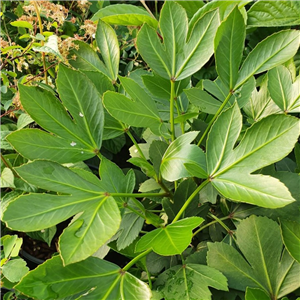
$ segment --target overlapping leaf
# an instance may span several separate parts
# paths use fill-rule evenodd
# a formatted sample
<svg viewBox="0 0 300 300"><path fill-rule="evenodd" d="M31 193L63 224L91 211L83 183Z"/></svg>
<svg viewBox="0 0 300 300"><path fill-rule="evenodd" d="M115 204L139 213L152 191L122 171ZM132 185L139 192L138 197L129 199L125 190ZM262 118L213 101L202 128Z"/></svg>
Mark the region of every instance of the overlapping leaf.
<svg viewBox="0 0 300 300"><path fill-rule="evenodd" d="M276 104L280 107L282 111L287 112L300 112L300 76L297 77L294 83L292 81L291 73L286 67L282 66L278 66L268 72L268 89L271 97Z"/></svg>
<svg viewBox="0 0 300 300"><path fill-rule="evenodd" d="M159 115L159 113L155 103L150 96L146 93L144 89L139 86L135 81L129 78L121 77L120 76L120 80L127 93L130 95L131 99L119 93L109 91L104 94L103 98L103 102L106 108L111 115L115 118L127 124L138 127L149 127L155 134L161 135L161 130L163 130L164 125Z"/></svg>
<svg viewBox="0 0 300 300"><path fill-rule="evenodd" d="M244 19L239 10L237 5L228 16L221 24L218 29L216 35L214 42L215 51L216 67L218 73L220 78L226 86L231 90L234 86L237 80L238 76L238 72L242 57L244 46L246 32Z"/></svg>
<svg viewBox="0 0 300 300"><path fill-rule="evenodd" d="M243 64L239 72L238 79L234 89L235 90L245 83L251 76L255 75L270 69L279 65L287 61L295 55L299 47L300 35L299 30L286 30L284 31L276 32L257 44L255 48L249 54Z"/></svg>
<svg viewBox="0 0 300 300"><path fill-rule="evenodd" d="M112 163L104 158L101 163L100 171L104 178L101 182L92 173L78 169L70 170L56 163L48 161L35 161L22 166L16 169L19 175L27 181L40 187L47 190L58 192L60 195L50 194L29 194L20 196L15 200L10 202L3 216L3 220L7 223L7 226L16 230L25 231L35 231L50 227L59 223L77 214L69 226L60 237L59 244L61 255L65 264L73 263L86 258L92 254L116 233L119 227L121 219L119 210L115 200L117 200L104 193L109 192L128 192L132 192L135 183L132 179L132 172L129 172L127 176L114 172L114 180L118 184L112 184L110 175L108 175L107 169L113 170L117 167Z"/></svg>
<svg viewBox="0 0 300 300"><path fill-rule="evenodd" d="M188 263L183 266L178 265L170 268L158 276L154 286L162 295L165 300L175 299L186 300L198 299L205 300L211 300L211 293L208 287L213 287L214 289L228 291L226 277L222 273L217 270L204 265Z"/></svg>
<svg viewBox="0 0 300 300"><path fill-rule="evenodd" d="M190 176L190 174L185 166L187 164L192 165L199 166L198 170L199 170L202 176L201 178L206 178L206 174L207 175L205 166L206 162L206 158L204 153L198 146L189 144L198 136L198 132L188 132L178 138L170 144L163 156L161 162L160 170L163 178L169 181L175 181L181 178Z"/></svg>
<svg viewBox="0 0 300 300"><path fill-rule="evenodd" d="M89 257L87 260L67 266L63 266L61 258L57 256L47 261L36 269L28 273L16 287L16 289L24 294L36 299L42 299L46 300L57 299L67 299L67 297L76 295L75 300L81 298L92 300L98 299L121 300L129 299L136 300L149 300L151 297L151 292L148 286L134 276L127 272L122 271L117 265L94 257Z"/></svg>
<svg viewBox="0 0 300 300"><path fill-rule="evenodd" d="M213 41L219 22L218 10L211 11L202 16L194 25L189 39L187 40L188 22L185 10L182 6L172 1L166 1L162 9L160 17L159 25L162 35L164 44L162 44L155 30L146 24L142 28L139 33L137 39L137 47L142 57L157 74L167 79L178 80L184 79L197 71L206 63L213 53Z"/></svg>
<svg viewBox="0 0 300 300"><path fill-rule="evenodd" d="M207 140L207 170L210 175L213 186L222 194L226 197L233 200L245 202L268 208L275 208L284 206L294 201L289 191L281 182L274 178L262 175L250 175L250 173L281 159L291 152L296 142L299 135L299 120L293 117L282 115L272 115L254 124L247 132L238 146L234 148L236 142L240 134L242 123L241 115L237 103L233 107L223 112L218 118L212 127ZM273 151L275 147L278 151Z"/></svg>
<svg viewBox="0 0 300 300"><path fill-rule="evenodd" d="M192 238L192 230L201 224L204 220L199 217L190 217L178 221L167 226L163 228L159 228L152 231L143 236L138 242L136 246L136 251L141 252L150 248L158 254L166 256L178 254L182 253L186 249L190 243Z"/></svg>
<svg viewBox="0 0 300 300"><path fill-rule="evenodd" d="M285 250L282 254L283 243L281 239L279 227L277 223L265 217L260 217L252 216L240 222L236 232L236 242L243 255L243 256L233 247L223 242L219 243L208 243L209 250L207 255L208 265L217 269L223 273L227 278L229 287L239 290L245 291L247 287L263 289L271 298L276 299L280 298L297 289L300 285L298 274L300 270L300 264L295 261Z"/></svg>
<svg viewBox="0 0 300 300"><path fill-rule="evenodd" d="M141 26L145 23L155 28L157 27L158 23L156 19L154 18L145 10L143 8L128 4L116 4L114 5L110 5L102 9L95 13L91 20L96 21L100 19L110 24L129 26Z"/></svg>
<svg viewBox="0 0 300 300"><path fill-rule="evenodd" d="M25 109L28 113L38 124L49 132L49 134L38 129L27 129L16 131L9 135L7 139L19 153L29 159L43 158L53 160L61 163L81 161L92 157L98 153L101 147L104 122L104 114L100 96L95 87L84 74L60 65L58 73L57 85L60 98L62 102L51 93L38 87L19 86L21 101Z"/></svg>
<svg viewBox="0 0 300 300"><path fill-rule="evenodd" d="M248 26L253 27L267 27L276 26L274 27L300 25L300 3L297 1L286 0L284 1L258 1L252 5L247 13L248 17Z"/></svg>

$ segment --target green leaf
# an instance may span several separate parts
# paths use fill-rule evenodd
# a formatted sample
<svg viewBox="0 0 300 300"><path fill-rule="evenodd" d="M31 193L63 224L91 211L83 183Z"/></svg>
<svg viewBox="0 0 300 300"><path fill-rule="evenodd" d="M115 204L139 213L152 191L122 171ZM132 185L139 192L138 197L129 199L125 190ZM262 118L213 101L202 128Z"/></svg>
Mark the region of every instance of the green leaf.
<svg viewBox="0 0 300 300"><path fill-rule="evenodd" d="M168 181L175 181L181 178L190 176L189 173L185 167L185 164L193 164L199 166L202 170L203 179L207 176L205 165L206 163L206 158L204 152L196 145L190 145L191 142L196 138L199 132L193 132L189 132L182 135L175 140L170 145L167 149L162 158L160 169L162 177Z"/></svg>
<svg viewBox="0 0 300 300"><path fill-rule="evenodd" d="M18 256L23 240L22 238L18 238L18 236L16 235L6 235L1 237L1 244L3 247L4 254L5 258L14 257Z"/></svg>
<svg viewBox="0 0 300 300"><path fill-rule="evenodd" d="M21 129L23 128L34 121L28 114L24 113L25 114L21 114L18 119L17 124L17 129Z"/></svg>
<svg viewBox="0 0 300 300"><path fill-rule="evenodd" d="M136 246L136 251L141 252L150 248L158 254L166 256L180 254L187 248L191 241L192 237L192 230L201 224L204 220L199 217L192 217L180 220L167 226L163 228L159 228L149 232L141 238L138 242Z"/></svg>
<svg viewBox="0 0 300 300"><path fill-rule="evenodd" d="M160 117L155 103L150 96L146 93L144 89L139 86L135 81L129 78L121 77L120 76L120 80L127 93L132 97L130 99L123 95L118 93L109 91L104 94L103 98L103 102L105 106L108 111L114 118L123 122L130 125L138 127L148 127L157 134L160 135L160 128L164 125Z"/></svg>
<svg viewBox="0 0 300 300"><path fill-rule="evenodd" d="M245 296L245 300L271 300L271 299L267 293L266 295L266 292L260 289L255 288L251 288L247 287Z"/></svg>
<svg viewBox="0 0 300 300"><path fill-rule="evenodd" d="M186 11L188 18L191 18L199 9L205 5L205 3L204 2L200 0L192 1L186 1L178 0L180 1L175 1L182 6L183 6Z"/></svg>
<svg viewBox="0 0 300 300"><path fill-rule="evenodd" d="M192 30L191 36L187 41L187 35L188 25L186 13L183 7L176 3L171 1L166 1L162 9L159 23L164 43L164 48L157 35L155 30L147 25L144 25L140 31L137 38L137 44L138 50L143 58L156 73L162 77L171 80L181 80L193 74L200 69L209 59L213 52L213 40L219 23L219 19L217 10L209 12L199 19ZM181 22L177 22L180 18Z"/></svg>
<svg viewBox="0 0 300 300"><path fill-rule="evenodd" d="M36 129L25 129L14 132L6 138L14 147L15 149L28 159L44 158L54 160L63 163L81 161L92 157L98 153L101 146L104 121L104 114L100 96L95 87L82 72L69 69L60 64L58 74L57 85L60 96L63 103L49 92L41 89L37 87L19 86L21 99L22 104L31 117L42 127L51 133L49 134ZM64 108L68 107L68 112Z"/></svg>
<svg viewBox="0 0 300 300"><path fill-rule="evenodd" d="M231 90L234 86L238 78L238 72L239 68L242 58L244 47L246 32L244 19L239 10L237 5L223 22L222 22L217 31L214 42L216 64L216 68L219 76L225 85L227 87Z"/></svg>
<svg viewBox="0 0 300 300"><path fill-rule="evenodd" d="M264 80L260 87L259 91L257 91L255 87L250 98L250 100L243 108L243 109L248 116L256 122L257 121L269 115L279 113L282 111L280 109L271 98L268 92L267 84L267 80Z"/></svg>
<svg viewBox="0 0 300 300"><path fill-rule="evenodd" d="M43 241L47 243L49 247L51 246L51 242L53 238L56 233L57 229L56 226L52 226L52 227L42 230L33 232L27 232L26 234L32 238L38 240Z"/></svg>
<svg viewBox="0 0 300 300"><path fill-rule="evenodd" d="M110 78L112 81L116 81L118 74L119 69L120 53L119 45L117 37L115 32L111 26L100 20L98 22L96 34L96 41L99 48Z"/></svg>
<svg viewBox="0 0 300 300"><path fill-rule="evenodd" d="M11 188L15 188L14 179L14 175L11 169L10 169L6 167L2 170L0 178L0 187L3 188L9 187Z"/></svg>
<svg viewBox="0 0 300 300"><path fill-rule="evenodd" d="M280 115L272 115L259 121L249 128L238 146L233 148L239 136L242 123L241 115L236 103L232 108L224 111L217 119L210 131L207 142L207 167L214 187L224 196L232 200L245 202L268 208L275 208L284 206L295 201L286 187L276 179L268 176L258 175L250 175L250 173L256 170L278 161L291 152L299 135L299 120L290 116Z"/></svg>
<svg viewBox="0 0 300 300"><path fill-rule="evenodd" d="M174 299L174 294L176 299L187 300L198 299L207 300L211 300L211 293L208 287L211 287L218 290L228 291L226 277L220 272L210 267L203 265L188 263L183 266L178 265L167 270L160 275L155 282L154 288L162 293L165 300L169 300Z"/></svg>
<svg viewBox="0 0 300 300"><path fill-rule="evenodd" d="M285 220L281 220L280 222L282 238L285 245L288 251L292 257L300 263L300 224L296 222Z"/></svg>
<svg viewBox="0 0 300 300"><path fill-rule="evenodd" d="M249 27L267 27L276 26L274 27L300 25L300 3L297 1L290 1L258 1L252 5L247 13L248 17L248 23L247 21Z"/></svg>
<svg viewBox="0 0 300 300"><path fill-rule="evenodd" d="M299 47L299 42L300 38L299 31L293 30L286 30L284 31L276 32L257 44L255 48L249 54L243 64L239 72L238 80L235 86L234 91L243 84L252 76L263 72L267 70L277 66L285 62L291 58L295 55Z"/></svg>
<svg viewBox="0 0 300 300"><path fill-rule="evenodd" d="M108 73L107 75L107 70L103 63L99 58L97 54L90 46L90 45L85 43L81 41L76 41L74 42L75 46L70 52L69 59L69 63L74 67L81 70L92 71L99 71L106 75L106 76L110 77Z"/></svg>
<svg viewBox="0 0 300 300"><path fill-rule="evenodd" d="M288 294L297 289L300 285L296 272L300 272L300 264L290 257L286 250L282 253L283 244L281 239L279 227L277 223L265 217L252 216L241 221L237 228L236 235L236 242L242 254L241 254L232 246L223 242L219 243L208 243L209 250L207 257L208 265L215 268L220 271L227 277L229 287L238 290L244 291L248 288L258 288L266 292L271 298L276 299L280 298Z"/></svg>
<svg viewBox="0 0 300 300"><path fill-rule="evenodd" d="M50 194L33 194L23 195L11 202L10 202L2 218L10 228L23 231L36 231L53 226L77 214L75 218L63 233L60 238L59 243L60 252L65 264L69 264L86 258L91 255L117 232L121 219L119 210L115 201L123 201L119 198L114 199L106 194L112 192L126 192L131 193L134 187L134 178L131 171L126 176L114 164L103 158L102 158L100 169L100 175L103 174L103 178L101 182L92 173L79 169L70 170L56 163L48 161L36 161L22 166L16 169L19 175L28 182L36 185L46 190L54 191L60 193L60 195ZM101 236L97 235L100 229ZM39 203L43 203L42 207Z"/></svg>
<svg viewBox="0 0 300 300"><path fill-rule="evenodd" d="M33 25L30 23L26 21L12 21L14 22L10 22L10 25L17 27L32 29L33 29Z"/></svg>
<svg viewBox="0 0 300 300"><path fill-rule="evenodd" d="M20 281L22 277L28 273L29 269L26 265L26 263L23 259L19 258L20 259L14 259L9 261L2 266L2 273L8 280L12 282L16 282Z"/></svg>
<svg viewBox="0 0 300 300"><path fill-rule="evenodd" d="M146 12L143 8L139 7L129 4L117 4L113 5L110 5L102 9L95 13L91 20L96 21L100 19L105 22L111 24L129 26L141 26L145 23L155 28L156 28L158 24L157 20L151 17L148 12Z"/></svg>
<svg viewBox="0 0 300 300"><path fill-rule="evenodd" d="M50 36L49 36L48 40L45 44L44 46L33 46L32 49L37 52L42 52L49 53L58 57L59 59L64 60L63 56L59 53L57 37L56 35L52 35Z"/></svg>
<svg viewBox="0 0 300 300"><path fill-rule="evenodd" d="M282 111L287 112L300 112L300 75L293 84L292 80L291 73L286 67L282 66L277 66L279 67L274 68L268 72L268 90L273 101L280 107Z"/></svg>
<svg viewBox="0 0 300 300"><path fill-rule="evenodd" d="M33 298L46 300L55 299L65 299L69 296L76 295L76 299L83 297L90 300L97 299L112 299L116 300L126 299L139 300L141 299L150 300L151 292L147 285L129 273L123 271L115 264L91 256L87 260L67 266L63 266L60 257L56 256L46 262L34 270L28 273L16 287L17 290Z"/></svg>

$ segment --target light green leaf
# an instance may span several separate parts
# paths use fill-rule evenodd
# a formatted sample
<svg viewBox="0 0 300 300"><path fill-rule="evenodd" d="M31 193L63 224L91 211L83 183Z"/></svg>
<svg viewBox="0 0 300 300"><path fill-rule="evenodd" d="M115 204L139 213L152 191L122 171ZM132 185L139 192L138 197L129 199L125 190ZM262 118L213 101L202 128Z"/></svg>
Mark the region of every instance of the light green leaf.
<svg viewBox="0 0 300 300"><path fill-rule="evenodd" d="M51 246L51 242L53 238L56 233L57 229L56 226L51 226L53 227L47 228L43 230L32 232L27 232L26 234L32 238L38 240L43 241L47 243L49 247Z"/></svg>
<svg viewBox="0 0 300 300"><path fill-rule="evenodd" d="M143 8L139 7L129 4L116 4L114 5L110 5L102 9L95 13L91 20L96 21L100 19L105 22L111 24L117 25L132 26L141 26L145 23L155 28L156 28L158 24L157 20L150 16L148 12L146 12Z"/></svg>
<svg viewBox="0 0 300 300"><path fill-rule="evenodd" d="M94 257L90 257L84 261L66 266L63 266L60 257L56 256L46 262L34 270L28 273L16 287L17 290L33 298L46 300L57 299L65 299L69 296L76 295L76 299L81 296L86 299L90 300L99 299L110 299L119 300L124 299L141 300L150 300L151 292L147 285L129 273L122 271L117 265Z"/></svg>
<svg viewBox="0 0 300 300"><path fill-rule="evenodd" d="M18 256L23 240L22 238L18 238L18 236L16 235L6 235L1 237L1 244L3 248L5 258L14 257Z"/></svg>
<svg viewBox="0 0 300 300"><path fill-rule="evenodd" d="M283 244L281 239L279 225L275 222L265 217L252 216L241 221L237 228L236 235L236 242L242 254L242 255L232 246L223 242L219 243L208 243L209 250L207 256L208 265L215 268L220 271L227 277L229 287L238 290L244 291L248 288L258 288L264 291L271 298L277 299L282 297L295 290L300 286L299 277L296 277L296 272L300 271L300 264L290 257L286 250L282 253Z"/></svg>
<svg viewBox="0 0 300 300"><path fill-rule="evenodd" d="M205 5L205 4L202 0L190 1L186 1L178 0L180 1L175 1L182 6L183 6L186 11L188 18L191 18L199 9Z"/></svg>
<svg viewBox="0 0 300 300"><path fill-rule="evenodd" d="M213 186L222 194L226 197L233 200L249 203L269 208L275 208L284 206L294 201L294 200L287 188L278 180L271 177L260 175L250 175L251 172L264 167L281 159L291 152L299 135L299 121L295 118L283 115L272 115L256 123L246 131L246 133L237 147L233 149L241 130L242 121L240 112L236 104L231 108L224 111L218 118L212 127L207 140L207 161L208 171L211 177ZM274 148L278 149L275 153Z"/></svg>
<svg viewBox="0 0 300 300"><path fill-rule="evenodd" d="M138 242L136 246L136 251L141 252L150 248L158 254L166 256L180 254L187 248L191 241L192 237L192 230L201 224L204 220L199 217L192 217L180 220L167 226L163 228L159 228L152 231L143 236Z"/></svg>
<svg viewBox="0 0 300 300"><path fill-rule="evenodd" d="M33 122L35 121L27 114L25 113L23 114L21 114L18 119L17 124L17 128L20 129L24 128L24 127Z"/></svg>
<svg viewBox="0 0 300 300"><path fill-rule="evenodd" d="M181 136L171 143L164 154L162 158L160 169L163 178L169 181L175 181L181 178L190 176L189 173L185 167L184 164L188 163L198 165L202 170L204 178L206 174L205 166L206 162L206 158L204 153L198 146L189 144L198 136L199 132L188 132Z"/></svg>
<svg viewBox="0 0 300 300"><path fill-rule="evenodd" d="M99 48L110 78L112 81L116 81L118 74L119 68L120 54L119 43L115 32L111 26L100 20L98 22L96 34L96 41Z"/></svg>
<svg viewBox="0 0 300 300"><path fill-rule="evenodd" d="M144 59L154 71L163 78L175 80L181 80L193 74L201 68L209 59L213 52L213 40L219 23L219 19L217 10L209 12L199 19L192 30L191 37L187 40L188 23L186 13L183 7L176 3L171 1L166 1L162 9L159 23L164 42L164 48L157 35L155 30L145 24L137 36L137 44L138 50ZM177 22L179 18L182 22Z"/></svg>
<svg viewBox="0 0 300 300"><path fill-rule="evenodd" d="M300 37L299 31L293 30L286 30L284 31L277 32L269 36L258 44L250 53L247 57L242 66L239 73L238 80L234 88L234 91L243 84L252 76L263 72L267 70L277 66L285 62L291 58L295 55L299 47Z"/></svg>
<svg viewBox="0 0 300 300"><path fill-rule="evenodd" d="M164 125L160 117L155 103L150 96L146 93L144 89L139 86L135 81L129 78L121 77L120 76L120 80L127 93L132 97L130 99L123 95L118 93L109 91L104 94L103 98L103 102L105 106L108 111L114 118L123 122L130 125L138 127L148 127L156 133L160 135L160 128Z"/></svg>
<svg viewBox="0 0 300 300"><path fill-rule="evenodd" d="M252 5L247 13L248 17L248 27L270 27L274 26L276 27L287 26L300 25L300 3L297 1L258 1Z"/></svg>
<svg viewBox="0 0 300 300"><path fill-rule="evenodd" d="M26 265L26 263L23 259L19 258L20 259L14 259L9 261L2 266L2 274L11 282L16 282L20 281L22 277L28 273L29 269Z"/></svg>
<svg viewBox="0 0 300 300"><path fill-rule="evenodd" d="M251 96L249 101L243 108L243 109L248 116L256 122L256 121L260 120L265 117L272 114L280 113L281 111L280 109L271 98L268 92L267 84L267 80L264 80L260 87L259 92L255 87L254 89Z"/></svg>
<svg viewBox="0 0 300 300"><path fill-rule="evenodd" d="M214 42L216 65L216 69L220 78L225 85L227 87L232 90L238 78L238 72L241 61L244 48L245 38L246 34L245 23L244 19L237 6L236 6L224 21L222 22L217 31Z"/></svg>
<svg viewBox="0 0 300 300"><path fill-rule="evenodd" d="M281 220L280 222L282 238L285 245L291 256L300 263L300 224L296 222L285 220Z"/></svg>
<svg viewBox="0 0 300 300"><path fill-rule="evenodd" d="M104 64L99 58L97 54L90 46L90 45L81 41L76 41L74 42L75 46L70 52L69 59L69 63L74 67L81 70L92 71L99 71L106 75L106 76L110 77Z"/></svg>
<svg viewBox="0 0 300 300"><path fill-rule="evenodd" d="M247 287L245 296L245 300L271 300L271 298L269 296L264 290L256 288L251 288Z"/></svg>
<svg viewBox="0 0 300 300"><path fill-rule="evenodd" d="M12 170L7 167L6 167L2 170L0 178L0 187L3 188L9 187L14 188L15 188L14 179L14 175L12 171Z"/></svg>
<svg viewBox="0 0 300 300"><path fill-rule="evenodd" d="M282 111L287 112L300 112L300 75L293 84L292 80L291 73L286 67L282 66L278 66L268 72L268 90L273 101L280 107Z"/></svg>
<svg viewBox="0 0 300 300"><path fill-rule="evenodd" d="M32 29L33 29L33 25L30 23L26 21L12 21L14 22L10 22L10 25L17 27Z"/></svg>
<svg viewBox="0 0 300 300"><path fill-rule="evenodd" d="M58 73L57 85L60 96L63 103L49 92L37 87L19 86L22 104L31 117L42 127L54 135L46 133L36 129L25 129L14 132L6 138L15 148L19 152L27 158L31 159L44 158L54 160L63 163L80 161L92 157L98 153L101 146L104 121L104 114L100 96L92 82L89 81L85 75L79 72L60 65ZM68 107L68 112L64 108ZM71 114L72 118L68 115Z"/></svg>
<svg viewBox="0 0 300 300"><path fill-rule="evenodd" d="M100 170L103 180L99 181L92 173L79 169L70 170L56 163L48 161L36 161L22 166L16 169L20 176L28 182L36 185L44 189L59 192L61 195L49 194L32 194L24 195L9 203L3 217L8 226L17 230L28 231L35 231L50 227L65 220L74 215L80 213L64 232L60 238L59 243L60 251L65 264L73 263L86 258L91 255L117 232L121 219L118 207L115 201L123 201L118 198L114 199L106 194L112 192L126 192L131 193L135 183L132 177L132 171L125 176L114 164L103 158L101 163ZM101 235L97 235L100 227ZM108 175L110 169L113 175Z"/></svg>
<svg viewBox="0 0 300 300"><path fill-rule="evenodd" d="M158 276L157 280L155 281L154 288L161 292L165 300L169 300L174 299L174 295L176 295L176 299L187 300L197 299L206 300L211 300L211 293L208 287L213 287L214 289L228 291L226 277L222 273L217 270L204 265L188 263L183 266L178 265L170 268Z"/></svg>
<svg viewBox="0 0 300 300"><path fill-rule="evenodd" d="M37 52L43 52L52 54L56 56L60 59L62 60L64 59L60 53L58 47L57 35L52 35L50 36L49 36L48 40L45 44L44 46L33 46L32 49Z"/></svg>

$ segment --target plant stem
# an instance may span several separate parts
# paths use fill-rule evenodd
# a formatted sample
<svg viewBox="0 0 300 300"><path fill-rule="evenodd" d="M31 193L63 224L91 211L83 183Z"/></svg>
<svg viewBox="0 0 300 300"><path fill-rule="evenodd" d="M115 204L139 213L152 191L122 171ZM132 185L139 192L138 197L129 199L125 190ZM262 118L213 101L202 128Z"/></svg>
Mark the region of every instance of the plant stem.
<svg viewBox="0 0 300 300"><path fill-rule="evenodd" d="M128 263L123 269L123 271L126 271L132 267L135 263L148 254L153 250L151 248L141 253Z"/></svg>
<svg viewBox="0 0 300 300"><path fill-rule="evenodd" d="M231 97L232 96L232 92L229 92L229 93L222 104L219 108L218 110L212 119L209 123L206 129L200 139L198 143L198 146L200 146L203 140L209 131L212 125L218 116L222 111Z"/></svg>
<svg viewBox="0 0 300 300"><path fill-rule="evenodd" d="M235 237L233 236L233 232L229 227L225 225L223 221L214 215L210 213L208 215L210 216L218 222L227 232L235 241Z"/></svg>
<svg viewBox="0 0 300 300"><path fill-rule="evenodd" d="M171 82L170 100L170 118L171 134L171 138L173 142L175 139L175 135L174 118L174 107L175 89L175 83L172 79L170 82Z"/></svg>
<svg viewBox="0 0 300 300"><path fill-rule="evenodd" d="M15 171L9 164L6 160L2 153L1 154L1 159L5 166L10 169L13 173L15 177L20 178L19 176Z"/></svg>
<svg viewBox="0 0 300 300"><path fill-rule="evenodd" d="M146 5L145 0L140 0L140 1L143 5L147 11L151 16L152 18L156 19L154 15L152 13L148 6Z"/></svg>
<svg viewBox="0 0 300 300"><path fill-rule="evenodd" d="M213 220L215 221L211 221L211 222L206 224L198 229L197 231L193 233L193 237L199 233L199 232L208 227L218 222L217 220ZM219 220L224 220L232 218L230 216L226 216L226 217L219 218Z"/></svg>
<svg viewBox="0 0 300 300"><path fill-rule="evenodd" d="M190 196L177 214L172 222L173 223L177 221L183 213L190 203L199 192L209 183L209 179L206 179L205 181L201 183L201 184Z"/></svg>
<svg viewBox="0 0 300 300"><path fill-rule="evenodd" d="M40 34L43 35L43 27L41 18L38 3L37 5L37 1L33 1L33 3L35 7L36 12L39 23ZM45 52L42 52L42 56L43 66L45 74L44 73L45 79L45 83L48 84L47 74L46 69ZM44 41L41 41L41 45L44 46Z"/></svg>
<svg viewBox="0 0 300 300"><path fill-rule="evenodd" d="M144 219L145 221L146 219L146 218L143 214L139 212L135 209L130 206L127 205L123 207L127 208L137 215Z"/></svg>

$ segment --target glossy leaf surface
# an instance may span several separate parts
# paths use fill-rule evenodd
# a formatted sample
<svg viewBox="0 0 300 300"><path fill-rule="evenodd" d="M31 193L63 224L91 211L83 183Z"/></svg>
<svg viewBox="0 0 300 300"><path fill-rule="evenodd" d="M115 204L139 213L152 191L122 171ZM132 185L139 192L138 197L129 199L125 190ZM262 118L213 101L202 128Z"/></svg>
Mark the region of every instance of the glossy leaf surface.
<svg viewBox="0 0 300 300"><path fill-rule="evenodd" d="M32 160L38 158L50 159L61 163L81 161L92 157L98 153L102 143L102 135L104 123L104 114L100 96L92 82L82 73L65 67L60 64L57 82L59 94L63 104L52 93L37 87L19 86L22 104L26 110L39 125L50 133L43 132L37 129L25 129L13 132L7 139L22 155ZM64 108L68 107L68 112Z"/></svg>
<svg viewBox="0 0 300 300"><path fill-rule="evenodd" d="M164 43L164 47L161 43L154 29L150 28L148 25L144 25L138 35L137 42L138 49L141 55L153 70L158 74L166 79L181 80L191 75L201 68L207 61L213 53L213 41L219 22L217 10L209 12L199 19L192 30L191 37L187 40L188 23L186 13L183 7L174 2L166 1L162 9L159 23ZM178 23L178 19L183 20Z"/></svg>
<svg viewBox="0 0 300 300"><path fill-rule="evenodd" d="M288 1L259 1L253 4L247 13L248 17L248 26L255 27L287 26L300 25L300 3L297 1Z"/></svg>
<svg viewBox="0 0 300 300"><path fill-rule="evenodd" d="M53 162L45 161L36 161L22 166L17 169L18 174L27 181L44 189L59 192L61 195L49 194L30 194L21 196L14 201L10 202L4 214L3 219L9 227L17 230L28 231L35 231L50 227L67 219L76 214L80 213L67 228L61 236L59 242L60 252L65 264L76 262L86 258L92 254L116 233L119 227L121 219L119 210L115 200L111 197L103 195L107 192L115 192L115 185L111 185L109 176L100 181L91 173L82 170L74 172ZM118 182L119 192L132 192L134 184L130 176L121 175L116 172L114 175ZM114 169L114 164L104 159L101 164L103 175L108 167ZM101 235L97 235L100 229Z"/></svg>
<svg viewBox="0 0 300 300"><path fill-rule="evenodd" d="M246 131L246 133L238 146L234 148L236 141L239 136L241 128L241 115L236 103L233 107L223 112L218 118L214 124L209 134L207 142L207 162L208 172L212 178L212 183L217 190L226 197L233 200L245 202L265 207L274 208L284 206L294 201L293 198L286 187L276 179L267 176L259 175L250 175L251 172L268 165L283 158L292 150L299 135L299 121L295 118L283 115L272 115L256 123ZM273 152L274 147L280 151Z"/></svg>
<svg viewBox="0 0 300 300"><path fill-rule="evenodd" d="M245 39L246 32L244 19L239 10L237 5L228 16L221 24L218 29L216 35L214 42L216 64L216 68L220 78L226 86L231 90L234 86L237 80L238 76L238 72L242 57L244 47Z"/></svg>
<svg viewBox="0 0 300 300"><path fill-rule="evenodd" d="M201 224L204 220L199 217L193 217L180 220L167 226L163 228L159 228L152 231L143 236L138 242L136 246L136 251L141 252L150 248L158 254L166 256L171 255L180 254L187 248L191 241L192 237L192 230Z"/></svg>
<svg viewBox="0 0 300 300"><path fill-rule="evenodd" d="M161 292L165 300L169 300L174 299L175 294L177 299L187 300L198 299L200 294L202 300L211 300L211 293L208 287L213 287L214 289L227 291L227 279L222 273L217 270L204 265L188 263L183 266L177 266L170 268L157 277L154 287Z"/></svg>
<svg viewBox="0 0 300 300"><path fill-rule="evenodd" d="M276 32L259 43L257 45L250 53L247 57L242 66L239 73L238 80L236 84L234 89L236 89L244 83L252 76L256 74L260 73L277 66L285 62L294 56L297 51L299 47L299 43L300 37L299 31L295 30L288 30L284 31Z"/></svg>
<svg viewBox="0 0 300 300"><path fill-rule="evenodd" d="M245 291L247 287L252 288L259 288L274 298L280 298L298 288L300 284L296 274L300 269L300 264L295 261L286 251L282 252L283 244L281 239L279 227L277 223L265 217L260 217L253 216L241 221L236 232L236 242L243 255L243 256L233 247L223 242L219 243L208 243L208 265L217 269L223 273L227 278L229 287L239 290Z"/></svg>
<svg viewBox="0 0 300 300"><path fill-rule="evenodd" d="M66 266L63 266L60 257L56 256L46 262L38 268L28 273L16 287L16 289L28 296L38 299L43 299L47 300L54 299L65 299L70 296L77 295L76 299L83 298L91 300L94 299L120 300L130 299L134 300L147 299L151 298L151 292L147 285L129 273L127 272L120 272L120 268L114 264L94 257L90 257L84 261Z"/></svg>

